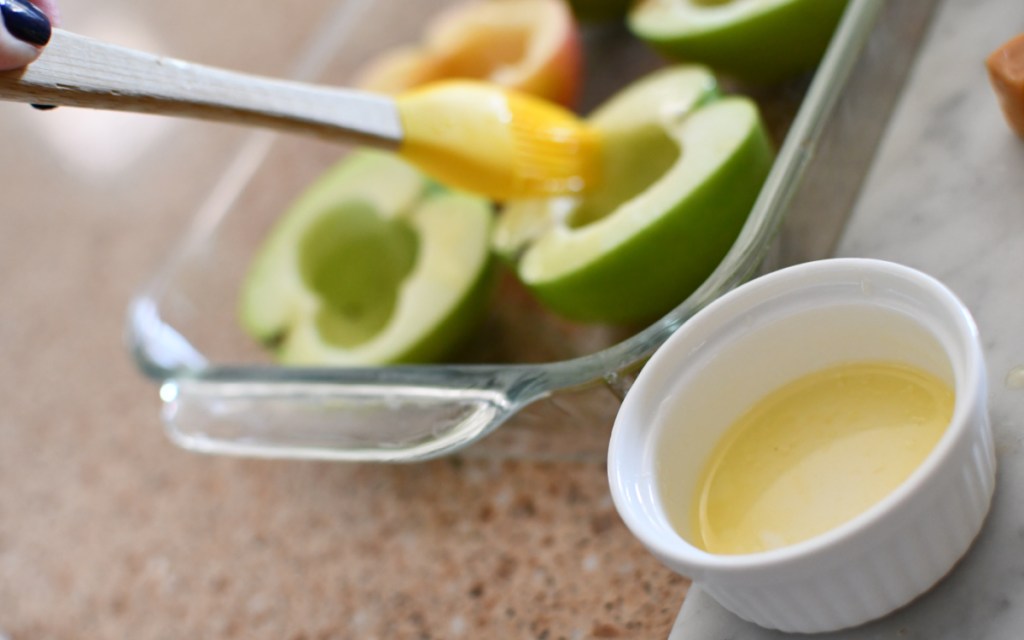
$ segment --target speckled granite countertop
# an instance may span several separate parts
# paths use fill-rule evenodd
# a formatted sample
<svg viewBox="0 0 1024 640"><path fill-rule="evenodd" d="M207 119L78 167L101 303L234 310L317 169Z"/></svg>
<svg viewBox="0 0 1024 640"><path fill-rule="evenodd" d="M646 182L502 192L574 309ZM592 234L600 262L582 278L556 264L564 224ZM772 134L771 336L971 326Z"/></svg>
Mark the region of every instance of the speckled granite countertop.
<svg viewBox="0 0 1024 640"><path fill-rule="evenodd" d="M0 104L0 211L0 296L9 308L0 324L0 639L275 638L496 638L665 637L687 590L687 583L664 569L635 542L613 512L603 464L537 464L447 460L405 467L228 460L185 453L162 435L156 387L135 370L122 344L125 308L135 290L160 262L247 133L232 127L68 110L40 113L19 105ZM328 0L307 0L300 15L286 3L261 5L258 15L242 14L239 3L132 3L125 0L62 0L66 25L85 33L194 60L265 74L286 74L281 52L295 51ZM260 46L231 34L245 28Z"/></svg>

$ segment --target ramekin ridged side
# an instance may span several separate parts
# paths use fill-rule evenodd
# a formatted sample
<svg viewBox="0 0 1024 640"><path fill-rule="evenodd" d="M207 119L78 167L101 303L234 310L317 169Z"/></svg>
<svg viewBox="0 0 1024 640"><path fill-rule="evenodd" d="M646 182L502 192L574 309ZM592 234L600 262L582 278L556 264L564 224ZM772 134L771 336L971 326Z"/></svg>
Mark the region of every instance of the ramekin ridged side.
<svg viewBox="0 0 1024 640"><path fill-rule="evenodd" d="M911 268L879 260L844 258L793 266L752 281L717 300L691 319L651 358L626 397L613 428L609 451L609 479L614 503L627 526L663 564L692 579L725 608L754 624L789 632L824 632L859 626L908 604L942 579L965 554L979 534L990 507L996 480L996 461L987 405L987 383L984 356L976 325L962 302L938 280ZM803 317L838 323L837 352L846 357L847 344L870 345L882 324L893 323L896 316L850 314L852 308L876 308L897 312L903 327L915 327L884 346L915 344L913 336L932 336L950 369L957 397L952 419L935 448L903 484L862 514L826 533L789 546L745 555L712 554L693 545L671 527L660 502L655 461L663 406L675 407L668 399L680 397L679 384L692 385L704 375L731 379L721 373L746 364L750 345L768 343L782 335L780 347L763 353L812 353L811 365L823 340L832 340L828 327L808 342L805 319L789 334L765 330ZM864 334L859 342L845 343L851 325ZM840 315L807 315L820 308L840 309ZM688 428L697 429L705 422L691 421ZM692 445L699 431L688 434ZM727 363L712 372L714 362ZM740 336L755 336L746 343Z"/></svg>
<svg viewBox="0 0 1024 640"><path fill-rule="evenodd" d="M710 575L701 583L706 592L726 608L752 623L789 632L821 632L853 627L885 615L908 604L938 582L967 551L982 528L995 487L995 457L990 426L985 412L978 406L970 428L963 430L934 472L900 508L894 519L879 522L861 538L844 541L831 549L828 558L810 558L790 568L793 572L805 572L805 578L792 581L778 580L750 581ZM686 567L675 567L685 573Z"/></svg>

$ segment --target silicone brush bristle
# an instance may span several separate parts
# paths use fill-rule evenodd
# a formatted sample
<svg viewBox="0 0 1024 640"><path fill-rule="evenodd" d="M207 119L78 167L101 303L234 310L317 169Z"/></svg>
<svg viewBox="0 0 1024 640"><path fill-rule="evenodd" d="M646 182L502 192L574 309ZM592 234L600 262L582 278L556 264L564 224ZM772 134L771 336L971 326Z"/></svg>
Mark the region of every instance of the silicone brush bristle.
<svg viewBox="0 0 1024 640"><path fill-rule="evenodd" d="M470 81L449 81L427 86L400 97L398 103L405 137L399 151L406 158L443 183L500 200L576 194L592 187L599 179L599 140L596 133L570 112L558 106L528 95L512 92L490 84Z"/></svg>
<svg viewBox="0 0 1024 640"><path fill-rule="evenodd" d="M508 99L511 118L511 132L515 146L514 169L515 191L538 196L551 196L578 193L594 186L598 179L598 141L596 133L572 114L553 105L517 94L510 94Z"/></svg>

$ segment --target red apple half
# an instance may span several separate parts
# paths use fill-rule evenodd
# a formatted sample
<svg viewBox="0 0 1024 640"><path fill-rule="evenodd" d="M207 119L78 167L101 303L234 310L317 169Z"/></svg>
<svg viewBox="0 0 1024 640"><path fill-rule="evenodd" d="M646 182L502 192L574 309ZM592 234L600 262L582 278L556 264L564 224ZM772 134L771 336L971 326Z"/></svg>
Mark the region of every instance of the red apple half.
<svg viewBox="0 0 1024 640"><path fill-rule="evenodd" d="M357 79L356 84L365 89L388 93L397 93L431 81L455 78L480 79L528 93L571 107L576 99L582 75L582 52L578 26L568 5L562 0L476 0L455 5L440 13L429 23L422 43L386 52L370 62Z"/></svg>

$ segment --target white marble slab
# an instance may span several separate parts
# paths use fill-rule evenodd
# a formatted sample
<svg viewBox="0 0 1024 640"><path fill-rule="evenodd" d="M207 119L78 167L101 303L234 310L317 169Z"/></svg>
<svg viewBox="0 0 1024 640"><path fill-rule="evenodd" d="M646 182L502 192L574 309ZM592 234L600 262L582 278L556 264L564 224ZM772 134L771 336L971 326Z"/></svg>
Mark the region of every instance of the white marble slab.
<svg viewBox="0 0 1024 640"><path fill-rule="evenodd" d="M940 7L838 248L838 255L882 258L907 264L940 278L966 302L979 326L988 359L990 405L999 461L996 496L986 525L971 551L952 572L929 593L889 617L857 629L819 636L831 639L955 640L1024 639L1024 386L1010 375L1024 364L1024 142L1014 136L1004 122L984 72L983 59L1000 44L1024 30L1024 0L945 0ZM691 589L671 635L672 640L774 639L786 636L752 626L730 615L696 586Z"/></svg>

